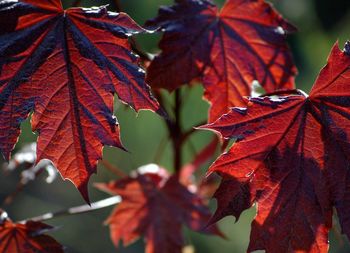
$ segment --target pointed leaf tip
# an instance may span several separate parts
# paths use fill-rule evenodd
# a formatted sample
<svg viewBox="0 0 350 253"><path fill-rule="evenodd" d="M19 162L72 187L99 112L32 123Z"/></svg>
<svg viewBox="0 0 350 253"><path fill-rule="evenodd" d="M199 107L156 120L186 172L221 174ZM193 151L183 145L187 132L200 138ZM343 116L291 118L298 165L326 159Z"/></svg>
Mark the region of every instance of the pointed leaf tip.
<svg viewBox="0 0 350 253"><path fill-rule="evenodd" d="M87 204L91 206L91 202L89 197L88 188L88 184L87 182L82 184L78 186L77 187L77 188L79 191L81 195Z"/></svg>

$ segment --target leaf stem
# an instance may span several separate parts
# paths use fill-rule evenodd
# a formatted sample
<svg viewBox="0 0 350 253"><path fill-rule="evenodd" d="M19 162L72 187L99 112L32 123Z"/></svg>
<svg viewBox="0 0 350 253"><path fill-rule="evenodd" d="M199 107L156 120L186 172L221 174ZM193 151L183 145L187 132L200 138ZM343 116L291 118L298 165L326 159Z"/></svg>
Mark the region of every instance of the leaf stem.
<svg viewBox="0 0 350 253"><path fill-rule="evenodd" d="M22 176L22 178L21 181L18 182L14 191L9 194L1 204L3 206L7 206L11 205L19 193L21 193L25 188L32 180L27 181L29 180L24 181ZM39 170L35 172L35 176L33 180L36 180L38 177L43 171L44 170L40 169ZM34 167L30 167L26 169L30 169Z"/></svg>
<svg viewBox="0 0 350 253"><path fill-rule="evenodd" d="M33 221L40 222L63 216L73 215L90 212L96 210L111 206L120 203L122 200L120 196L114 196L92 203L91 202L91 206L87 204L79 206L68 208L70 209L63 210L56 212L50 212L39 216L33 217L32 218L20 221L19 223L24 223L29 220Z"/></svg>
<svg viewBox="0 0 350 253"><path fill-rule="evenodd" d="M175 92L175 100L174 113L175 117L173 126L171 134L173 144L174 154L174 166L175 172L179 172L181 170L182 162L182 153L183 135L181 127L181 92L178 88Z"/></svg>
<svg viewBox="0 0 350 253"><path fill-rule="evenodd" d="M164 120L168 129L169 137L171 139L173 150L173 168L176 173L180 172L182 168L182 152L183 146L190 136L195 132L196 128L192 128L186 131L183 131L181 121L183 102L183 98L181 93L181 89L174 90L174 104L171 108L172 112L167 112L169 116L170 115L174 115L170 118ZM161 93L156 91L157 98L163 108L164 108L164 104L163 97ZM207 122L203 122L198 125L204 125ZM167 107L167 111L170 109Z"/></svg>
<svg viewBox="0 0 350 253"><path fill-rule="evenodd" d="M15 190L7 196L3 202L2 206L6 205L7 206L11 204L19 193L24 189L25 185L24 183L20 181L17 185Z"/></svg>
<svg viewBox="0 0 350 253"><path fill-rule="evenodd" d="M197 125L196 127L192 127L192 128L183 133L183 139L184 141L188 138L197 130L196 128L204 125L207 124L207 121L204 121L198 124Z"/></svg>
<svg viewBox="0 0 350 253"><path fill-rule="evenodd" d="M117 176L117 177L121 177L121 178L129 176L127 174L120 169L110 163L109 161L105 160L100 160L102 165L107 169Z"/></svg>

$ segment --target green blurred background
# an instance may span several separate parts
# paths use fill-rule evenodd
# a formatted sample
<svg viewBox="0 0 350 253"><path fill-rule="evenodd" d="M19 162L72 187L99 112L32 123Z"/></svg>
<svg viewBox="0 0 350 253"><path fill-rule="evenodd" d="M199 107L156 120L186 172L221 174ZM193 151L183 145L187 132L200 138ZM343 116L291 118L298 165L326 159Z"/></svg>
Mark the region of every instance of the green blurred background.
<svg viewBox="0 0 350 253"><path fill-rule="evenodd" d="M274 0L274 4L281 13L300 29L298 33L289 37L290 43L299 72L297 79L297 87L304 90L309 91L320 69L326 62L327 56L333 44L339 39L341 48L350 36L350 0ZM131 153L126 153L113 148L105 147L104 152L104 158L123 170L127 172L147 163L157 162L172 171L172 155L170 142L166 143L167 132L164 123L161 118L154 114L146 111L142 112L137 115L130 109L117 103L116 108L116 114L120 122L123 142ZM60 228L51 234L60 242L67 247L67 252L76 253L115 252L143 252L143 244L142 240L126 248L115 249L110 241L108 228L102 224L104 219L108 216L112 208L105 209L77 216L64 217L51 220L46 222ZM59 210L84 203L78 192L69 181L64 182L60 177L53 184L45 184L44 176L40 176L36 181L30 183L16 198L10 206L2 206L9 214L13 220L21 220L51 211ZM211 236L206 236L185 230L185 237L188 244L192 244L198 253L228 252L241 253L245 252L249 241L250 223L255 214L255 209L244 212L237 224L232 217L228 217L219 222L219 226L227 236L227 240ZM186 100L184 105L182 122L185 129L189 129L206 119L208 104L201 100L203 90L199 85L192 88L184 87L181 91ZM120 0L123 9L140 24L155 16L159 5L167 5L173 2L169 0ZM205 144L210 141L212 134L208 132L198 131L186 145L184 152L184 162L190 161L191 156ZM19 172L6 175L0 171L0 203L14 190L19 179ZM90 183L90 195L92 202L108 196L92 188L92 182L105 182L116 178L113 174L107 170L103 166L99 166L98 174L93 176ZM331 232L331 252L335 253L350 252L349 244L346 238L337 236L336 229ZM141 35L136 38L143 49L156 54L159 35L152 35ZM35 141L36 137L30 130L29 121L23 123L23 130L16 151L27 142ZM82 1L82 5L86 7L99 5L110 4L110 10L114 10L114 1ZM165 92L167 101L171 104L173 97ZM69 7L73 1L63 1L65 7ZM215 201L211 201L211 207L215 210ZM224 0L217 0L217 4L222 5ZM203 173L209 164L202 168Z"/></svg>

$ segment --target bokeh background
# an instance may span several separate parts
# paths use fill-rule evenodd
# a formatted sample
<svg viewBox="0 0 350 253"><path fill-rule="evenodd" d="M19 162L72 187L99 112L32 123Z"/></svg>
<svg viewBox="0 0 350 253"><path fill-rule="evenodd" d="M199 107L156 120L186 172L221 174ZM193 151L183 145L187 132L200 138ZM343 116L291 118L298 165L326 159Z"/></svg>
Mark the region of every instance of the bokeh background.
<svg viewBox="0 0 350 253"><path fill-rule="evenodd" d="M329 52L333 44L338 40L341 47L350 36L350 0L274 0L274 5L283 15L299 28L299 32L290 36L289 40L299 72L297 79L297 87L308 92L317 76L320 69L325 63ZM123 142L131 153L126 153L113 148L105 147L104 152L104 158L119 168L128 172L144 164L156 162L172 171L172 152L170 143L166 141L167 133L164 123L161 118L152 113L145 111L136 115L131 109L117 103L115 113L120 122ZM61 217L46 222L59 228L51 234L66 247L68 252L72 253L119 252L124 253L143 252L143 239L126 248L115 249L110 240L108 227L103 225L104 220L112 210L112 207L78 216ZM1 204L13 220L21 220L51 211L55 211L78 205L84 204L83 200L70 182L63 181L60 177L51 184L46 184L43 175L36 180L27 185L24 190L17 195L14 202L10 205ZM228 252L241 253L245 252L249 241L250 224L255 214L254 208L243 213L239 221L235 223L234 218L228 217L219 222L219 226L227 236L227 240L211 236L206 236L185 230L185 235L187 243L194 246L198 253ZM182 122L185 129L191 128L206 119L208 104L201 99L203 92L202 88L198 85L191 88L185 87L181 91L186 100L184 105ZM140 24L156 15L159 5L168 5L173 2L169 0L120 0L123 9ZM189 161L192 155L211 139L213 133L198 131L185 146L184 153L184 162ZM9 174L0 171L0 204L14 190L19 179L20 170ZM92 187L93 182L106 182L117 177L102 166L99 166L98 174L92 177L90 185L90 195L93 202L108 196ZM348 240L338 234L339 229L335 219L335 228L331 234L331 253L337 253L350 252ZM135 38L144 50L156 54L159 35L140 35ZM25 121L22 127L23 131L15 150L28 143L36 140L36 136L31 132L29 121ZM91 0L80 3L86 7L110 4L110 11L115 9L114 1ZM168 102L171 103L173 98L171 94L166 94ZM64 6L69 7L74 1L65 1ZM216 3L221 6L224 0L217 0ZM215 209L215 201L211 201L211 208ZM203 173L209 164L202 168Z"/></svg>

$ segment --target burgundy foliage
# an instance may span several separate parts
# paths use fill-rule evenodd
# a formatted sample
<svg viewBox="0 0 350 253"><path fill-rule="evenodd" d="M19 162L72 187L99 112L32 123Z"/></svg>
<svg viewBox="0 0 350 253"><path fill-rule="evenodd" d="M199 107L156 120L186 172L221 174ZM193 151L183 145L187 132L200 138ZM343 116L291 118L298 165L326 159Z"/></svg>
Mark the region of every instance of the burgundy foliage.
<svg viewBox="0 0 350 253"><path fill-rule="evenodd" d="M6 218L1 221L0 227L0 253L17 253L21 252L26 253L63 253L63 247L55 240L51 237L44 234L53 229L52 227L43 223L39 222L28 221L24 224L20 224L14 223Z"/></svg>
<svg viewBox="0 0 350 253"><path fill-rule="evenodd" d="M343 232L350 238L350 174L348 165L350 161L350 109L349 91L350 75L350 58L346 50L340 51L337 43L333 48L326 65L321 72L311 91L309 96L300 91L295 94L254 98L249 99L247 109L235 108L215 122L204 127L220 133L223 138L237 140L228 152L221 155L208 171L218 173L224 178L215 196L218 202L218 208L212 220L214 222L227 215L234 215L238 219L241 212L257 202L258 212L253 222L249 251L262 250L269 252L328 252L328 233L332 223L333 206L337 212Z"/></svg>
<svg viewBox="0 0 350 253"><path fill-rule="evenodd" d="M96 171L97 161L101 158L103 144L122 148L118 123L113 114L113 96L115 92L121 100L136 110L147 109L159 112L159 106L150 93L149 87L144 81L144 73L138 66L138 59L132 52L127 37L145 31L126 14L108 12L105 7L62 9L60 0L42 1L25 0L17 2L13 1L5 1L0 3L0 15L14 15L14 25L10 24L13 29L0 36L0 152L8 159L20 133L20 124L33 110L32 129L39 133L37 153L37 160L50 159L65 178L71 180L80 191L85 199L88 200L87 185L90 175Z"/></svg>
<svg viewBox="0 0 350 253"><path fill-rule="evenodd" d="M106 184L96 184L97 188L112 194L121 196L123 200L116 208L106 222L110 227L112 240L117 247L121 240L124 245L128 245L138 239L141 235L145 237L147 253L179 253L184 245L184 240L182 236L182 226L186 225L193 230L215 234L222 235L215 226L205 229L211 215L209 210L203 203L200 197L190 191L183 185L179 183L176 175L170 176L165 170L154 165L147 165L159 169L156 171L140 171L136 175Z"/></svg>
<svg viewBox="0 0 350 253"><path fill-rule="evenodd" d="M294 88L294 76L296 72L289 49L285 40L286 34L297 30L286 21L273 9L271 5L262 0L228 0L220 11L210 0L177 0L175 5L161 8L158 17L147 22L147 25L155 28L160 27L164 34L159 46L162 51L152 62L148 69L147 79L154 88L165 88L171 91L200 77L205 88L205 97L210 103L209 122L213 121L226 112L233 106L245 106L244 96L250 95L252 82L256 79L269 93L278 89Z"/></svg>
<svg viewBox="0 0 350 253"><path fill-rule="evenodd" d="M107 220L112 241L117 248L120 242L127 246L143 236L146 244L146 253L180 253L186 244L182 230L185 225L192 230L224 237L214 223L231 214L238 220L243 211L257 204L257 214L252 223L251 238L248 251L264 250L268 253L302 252L327 253L329 248L329 232L332 227L332 217L336 210L343 233L350 239L350 61L350 41L340 50L337 42L333 47L326 66L321 71L309 95L295 88L294 79L297 72L286 39L287 34L295 32L296 28L288 22L265 0L226 0L221 10L210 0L176 0L171 7L161 7L157 17L148 21L145 26L164 33L159 45L161 51L154 59L140 50L135 40L129 40L132 35L151 32L141 27L125 13L109 12L106 7L78 8L63 9L60 0L1 0L0 5L0 153L8 162L19 137L21 123L31 115L32 130L38 134L36 151L32 148L29 158L19 154L20 158L7 165L7 169L16 168L20 162L26 162L33 178L39 173L38 163L45 158L52 169L56 166L63 178L72 181L88 203L88 182L102 156L102 149L106 145L124 149L120 136L119 123L113 114L114 96L137 111L147 109L164 116L168 114L174 116L164 118L174 153L174 174L154 164L141 167L130 175L108 183L98 183L96 188L116 196L118 205ZM199 128L212 130L223 138L215 137L184 166L182 152L195 129L184 131L182 127L184 95L178 90L173 105L158 89L163 88L171 91L200 80L204 87L204 97L210 104L208 124ZM0 210L0 253L62 253L64 248L46 233L54 228L41 222L14 223ZM92 208L88 205L32 218L35 221L89 211L107 206L106 199L95 203ZM210 166L207 179L200 174L201 165L213 160L219 145L223 151L231 140L235 143ZM268 94L258 97L250 97L254 84L260 84ZM217 201L217 211L212 216L206 203L213 193ZM120 176L126 174L104 160L104 166ZM133 50L139 52L147 66L147 76ZM156 90L161 106L152 95L145 78ZM17 187L16 191L4 202L10 202L23 187ZM169 111L163 113L162 105Z"/></svg>

